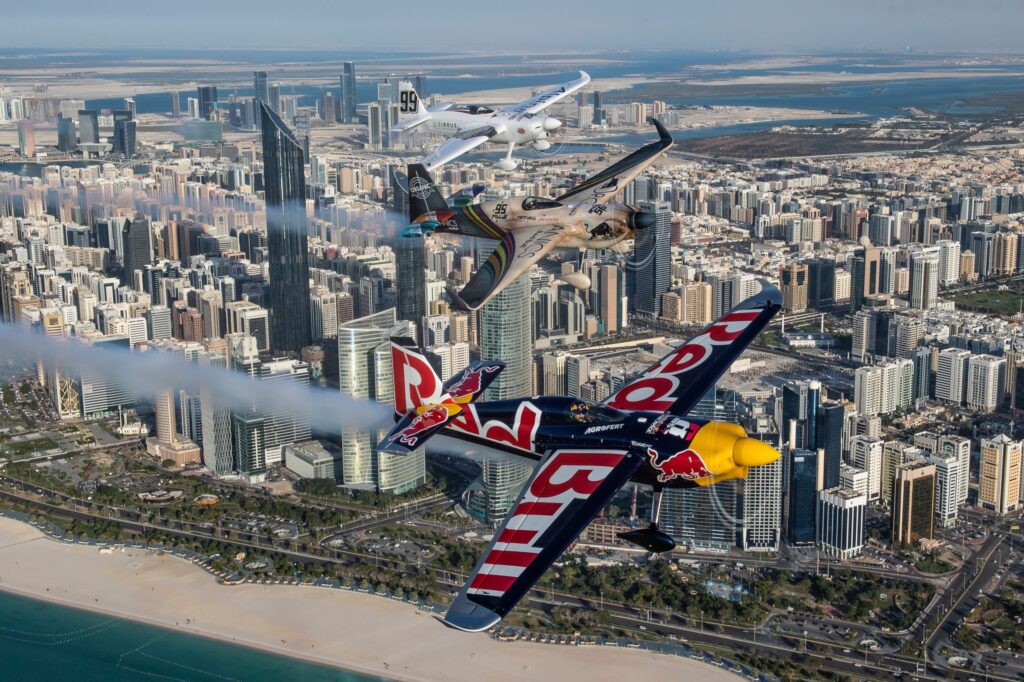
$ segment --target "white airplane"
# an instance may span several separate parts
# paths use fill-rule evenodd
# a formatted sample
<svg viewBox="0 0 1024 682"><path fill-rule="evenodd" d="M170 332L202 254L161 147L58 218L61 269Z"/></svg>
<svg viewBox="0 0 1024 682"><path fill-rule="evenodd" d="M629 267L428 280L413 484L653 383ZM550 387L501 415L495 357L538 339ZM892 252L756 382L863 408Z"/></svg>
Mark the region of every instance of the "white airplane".
<svg viewBox="0 0 1024 682"><path fill-rule="evenodd" d="M579 78L536 95L510 108L497 110L481 105L458 106L448 103L429 109L425 107L410 82L400 82L399 121L391 130L405 131L424 126L426 131L451 136L421 162L428 172L470 151L488 141L507 144L507 153L495 166L508 172L516 167L517 162L511 158L515 146L531 144L540 152L549 148L548 134L561 126L563 122L551 117L540 115L545 108L584 87L590 80L589 75L581 70Z"/></svg>

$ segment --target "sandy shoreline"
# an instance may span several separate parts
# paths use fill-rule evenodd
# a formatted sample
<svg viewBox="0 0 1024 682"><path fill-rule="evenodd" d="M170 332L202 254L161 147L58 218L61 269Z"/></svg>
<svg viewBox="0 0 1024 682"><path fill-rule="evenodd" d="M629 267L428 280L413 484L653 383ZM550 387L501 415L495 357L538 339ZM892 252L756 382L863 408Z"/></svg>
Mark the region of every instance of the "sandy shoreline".
<svg viewBox="0 0 1024 682"><path fill-rule="evenodd" d="M738 679L726 671L691 660L634 650L605 647L562 647L529 643L500 643L485 635L455 632L407 604L347 591L301 586L219 585L210 574L175 557L137 550L100 554L96 548L55 542L30 525L0 517L0 590L164 627L359 672L402 680L521 680L526 672L533 679L572 680L585 665L589 680L619 680L650 676L683 680L721 681Z"/></svg>

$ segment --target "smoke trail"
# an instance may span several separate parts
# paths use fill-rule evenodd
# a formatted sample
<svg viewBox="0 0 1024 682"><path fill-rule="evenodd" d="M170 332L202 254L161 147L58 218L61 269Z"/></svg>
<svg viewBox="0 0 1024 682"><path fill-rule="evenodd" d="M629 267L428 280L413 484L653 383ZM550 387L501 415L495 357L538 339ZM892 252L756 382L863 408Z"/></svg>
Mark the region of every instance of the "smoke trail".
<svg viewBox="0 0 1024 682"><path fill-rule="evenodd" d="M41 360L47 369L56 368L71 376L78 376L85 372L95 372L114 378L141 396L151 396L168 389L205 393L212 396L218 408L242 412L250 411L254 403L266 413L299 414L308 418L312 429L324 433L335 433L344 428L371 429L391 422L392 410L390 406L347 396L339 392L282 381L264 381L218 367L192 363L177 355L152 351L141 353L106 345L102 348L80 343L72 339L60 340L29 333L16 326L0 323L0 360L30 363Z"/></svg>

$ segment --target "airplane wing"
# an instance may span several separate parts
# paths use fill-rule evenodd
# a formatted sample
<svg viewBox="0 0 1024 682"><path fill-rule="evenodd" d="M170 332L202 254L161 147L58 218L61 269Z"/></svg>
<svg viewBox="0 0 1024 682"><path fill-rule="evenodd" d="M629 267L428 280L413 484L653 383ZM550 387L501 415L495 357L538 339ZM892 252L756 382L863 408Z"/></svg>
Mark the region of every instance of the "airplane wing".
<svg viewBox="0 0 1024 682"><path fill-rule="evenodd" d="M596 175L584 181L571 190L557 198L558 201L570 201L577 204L589 202L596 204L611 201L621 188L625 186L673 146L674 142L670 134L657 119L649 118L648 121L654 125L659 133L660 139L637 150Z"/></svg>
<svg viewBox="0 0 1024 682"><path fill-rule="evenodd" d="M626 384L604 401L608 406L627 411L650 411L685 416L765 327L782 306L783 300L779 290L770 284L762 283L762 291L743 302L704 330L701 334L674 350L641 374Z"/></svg>
<svg viewBox="0 0 1024 682"><path fill-rule="evenodd" d="M465 631L482 631L494 625L511 610L640 466L642 460L639 455L623 450L580 450L553 450L544 457L507 516L503 524L444 618L446 624Z"/></svg>
<svg viewBox="0 0 1024 682"><path fill-rule="evenodd" d="M504 130L504 126L492 126L488 125L464 130L445 140L432 152L422 160L422 164L430 171L470 151L483 144L493 137L499 134Z"/></svg>
<svg viewBox="0 0 1024 682"><path fill-rule="evenodd" d="M536 114L552 104L568 96L586 85L590 82L590 77L586 72L580 71L577 79L540 93L506 110L514 114Z"/></svg>
<svg viewBox="0 0 1024 682"><path fill-rule="evenodd" d="M505 232L501 241L486 261L475 273L461 291L449 290L455 304L465 310L477 310L506 286L525 272L559 244L565 226L548 224L534 227ZM475 206L468 206L462 209L465 215L471 219L478 213Z"/></svg>

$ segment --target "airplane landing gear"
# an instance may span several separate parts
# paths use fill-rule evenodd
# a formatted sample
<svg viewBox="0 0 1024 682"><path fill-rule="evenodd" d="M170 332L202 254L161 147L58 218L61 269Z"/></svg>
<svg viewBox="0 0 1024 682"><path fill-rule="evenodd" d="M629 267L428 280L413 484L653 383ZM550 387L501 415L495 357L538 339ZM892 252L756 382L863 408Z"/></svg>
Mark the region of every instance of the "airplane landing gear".
<svg viewBox="0 0 1024 682"><path fill-rule="evenodd" d="M658 529L658 523L660 516L660 510L662 498L662 487L655 487L652 508L652 517L650 525L646 528L618 533L617 536L633 544L637 545L654 553L663 553L675 549L676 545L672 537Z"/></svg>

